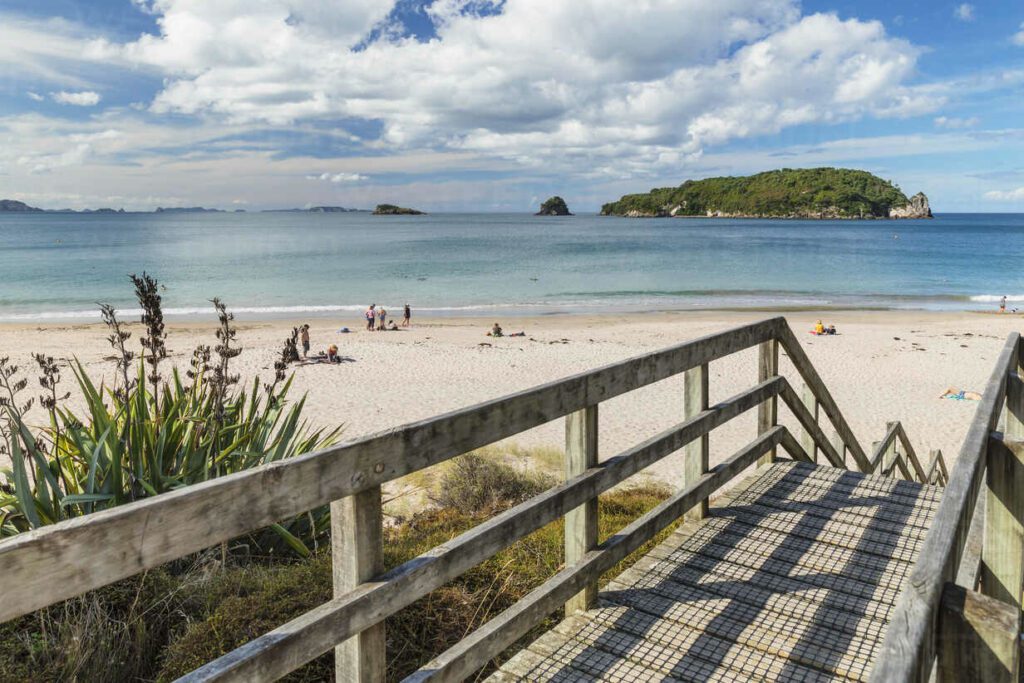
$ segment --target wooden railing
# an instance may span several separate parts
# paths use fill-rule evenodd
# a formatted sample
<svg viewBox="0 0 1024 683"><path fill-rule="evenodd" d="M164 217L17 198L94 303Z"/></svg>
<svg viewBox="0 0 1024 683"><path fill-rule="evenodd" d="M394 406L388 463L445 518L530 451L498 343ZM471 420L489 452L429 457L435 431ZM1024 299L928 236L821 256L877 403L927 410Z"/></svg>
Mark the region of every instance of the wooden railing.
<svg viewBox="0 0 1024 683"><path fill-rule="evenodd" d="M941 451L933 450L927 471L923 468L901 422L893 422L888 424L887 432L882 441L875 444L868 471L872 473L880 473L886 476L894 476L898 471L905 479L930 484L945 485L948 477Z"/></svg>
<svg viewBox="0 0 1024 683"><path fill-rule="evenodd" d="M772 461L779 446L795 459L824 459L841 468L849 457L860 471L874 472L876 459L869 459L784 319L775 318L728 330L444 415L117 508L18 535L0 544L0 573L8 587L0 604L0 621L14 618L330 502L335 598L191 673L183 680L272 680L335 648L338 680L380 681L385 673L383 620L547 523L566 516L566 566L548 581L420 670L413 680L457 680L484 665L562 604L571 613L593 604L599 576L681 516L703 517L709 495L756 461ZM408 562L385 572L382 563L381 484L562 417L566 418L566 481ZM614 457L597 462L598 407L601 402L684 372L683 421ZM597 495L684 447L683 489L603 543L597 543ZM757 385L712 406L708 398L708 363L754 346L758 348ZM754 407L757 411L757 438L716 467L708 468L708 433ZM780 347L785 352L805 384L799 395L778 369ZM777 420L780 397L802 427L801 439L811 453ZM904 450L891 460L920 468L901 427L895 427L886 449L898 438ZM830 442L817 420L822 412L833 427L837 441ZM923 477L930 482L940 460Z"/></svg>
<svg viewBox="0 0 1024 683"><path fill-rule="evenodd" d="M945 491L906 586L891 617L890 626L870 679L874 683L928 681L934 667L940 681L1018 681L1020 662L1021 600L1024 583L1024 384L1021 379L1021 337L1015 333L1008 338L982 396L973 421L945 487ZM996 432L1001 415L1006 420L1002 432ZM935 462L925 474L931 478L937 471Z"/></svg>

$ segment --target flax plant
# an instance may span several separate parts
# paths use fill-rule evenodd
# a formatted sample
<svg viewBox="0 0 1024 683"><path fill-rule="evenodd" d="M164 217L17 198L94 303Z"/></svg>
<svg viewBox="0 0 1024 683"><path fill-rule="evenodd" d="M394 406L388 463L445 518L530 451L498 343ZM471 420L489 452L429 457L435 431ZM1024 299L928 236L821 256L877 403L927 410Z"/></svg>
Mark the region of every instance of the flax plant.
<svg viewBox="0 0 1024 683"><path fill-rule="evenodd" d="M184 379L176 368L162 374L161 361L166 358L165 333L157 280L145 275L132 278L143 313L142 352L137 358L126 346L129 335L111 307L101 308L116 353L117 376L111 388L94 382L78 360L67 363L86 408L79 413L66 406L57 360L36 355L43 392L39 402L50 418L46 426L32 429L24 417L33 403L21 397L28 384L17 366L0 357L0 446L13 463L0 473L0 536L6 536L106 509L328 446L338 440L342 429L312 429L302 417L306 397L288 403L292 380L287 374L287 342L271 382L262 384L257 376L247 388L239 384L239 376L232 373L231 361L241 353L232 315L220 300L212 300L219 323L216 347L200 346L194 351ZM273 554L292 552L307 556L329 529L326 506L249 536L244 542L250 552Z"/></svg>

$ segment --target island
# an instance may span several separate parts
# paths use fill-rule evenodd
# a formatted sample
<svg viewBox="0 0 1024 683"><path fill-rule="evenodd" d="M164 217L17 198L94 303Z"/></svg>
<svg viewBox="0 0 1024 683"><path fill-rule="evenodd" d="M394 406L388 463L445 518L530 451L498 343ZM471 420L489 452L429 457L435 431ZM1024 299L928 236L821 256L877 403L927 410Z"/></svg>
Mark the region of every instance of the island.
<svg viewBox="0 0 1024 683"><path fill-rule="evenodd" d="M573 216L566 203L560 196L553 196L546 200L540 207L540 210L534 215L541 216Z"/></svg>
<svg viewBox="0 0 1024 683"><path fill-rule="evenodd" d="M157 207L154 213L172 213L176 214L183 213L223 213L223 209L213 209L201 207Z"/></svg>
<svg viewBox="0 0 1024 683"><path fill-rule="evenodd" d="M268 209L261 211L265 213L290 213L294 212L311 213L337 213L364 212L365 210L361 209L349 208L337 206L312 206L314 207L302 208L278 209Z"/></svg>
<svg viewBox="0 0 1024 683"><path fill-rule="evenodd" d="M378 204L373 211L373 215L425 215L425 213L419 210L388 204Z"/></svg>
<svg viewBox="0 0 1024 683"><path fill-rule="evenodd" d="M898 186L863 170L832 168L807 169L779 169L749 176L708 178L701 180L688 180L678 187L656 188L647 193L626 195L602 206L601 215L636 217L712 217L741 218L856 219L903 218L932 218L928 198L922 192L908 199Z"/></svg>
<svg viewBox="0 0 1024 683"><path fill-rule="evenodd" d="M30 206L21 201L5 199L0 200L0 212L16 212L20 213L37 212L43 212L43 210L39 208Z"/></svg>

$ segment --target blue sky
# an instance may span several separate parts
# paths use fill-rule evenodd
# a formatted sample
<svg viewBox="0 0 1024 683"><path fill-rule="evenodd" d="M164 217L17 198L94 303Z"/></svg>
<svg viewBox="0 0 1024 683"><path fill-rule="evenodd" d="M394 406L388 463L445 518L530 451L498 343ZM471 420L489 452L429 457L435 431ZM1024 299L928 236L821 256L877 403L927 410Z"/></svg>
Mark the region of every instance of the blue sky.
<svg viewBox="0 0 1024 683"><path fill-rule="evenodd" d="M1021 3L851 0L650 0L642 10L615 0L259 0L5 0L0 12L0 194L49 208L115 206L139 209L188 204L251 209L327 204L366 207L386 201L439 210L527 211L551 194L562 194L577 211L593 210L619 195L711 175L742 174L780 167L829 165L864 168L896 181L909 193L924 190L937 211L1024 211L1024 7Z"/></svg>

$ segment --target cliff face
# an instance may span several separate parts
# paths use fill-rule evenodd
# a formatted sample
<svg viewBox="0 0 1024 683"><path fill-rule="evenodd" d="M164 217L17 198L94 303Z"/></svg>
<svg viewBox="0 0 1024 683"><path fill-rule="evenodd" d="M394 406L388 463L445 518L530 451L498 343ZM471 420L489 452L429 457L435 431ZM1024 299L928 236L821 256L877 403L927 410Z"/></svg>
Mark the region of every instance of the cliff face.
<svg viewBox="0 0 1024 683"><path fill-rule="evenodd" d="M907 204L903 206L890 208L889 217L895 219L914 219L931 218L933 217L927 196L924 193L920 192L910 198Z"/></svg>

